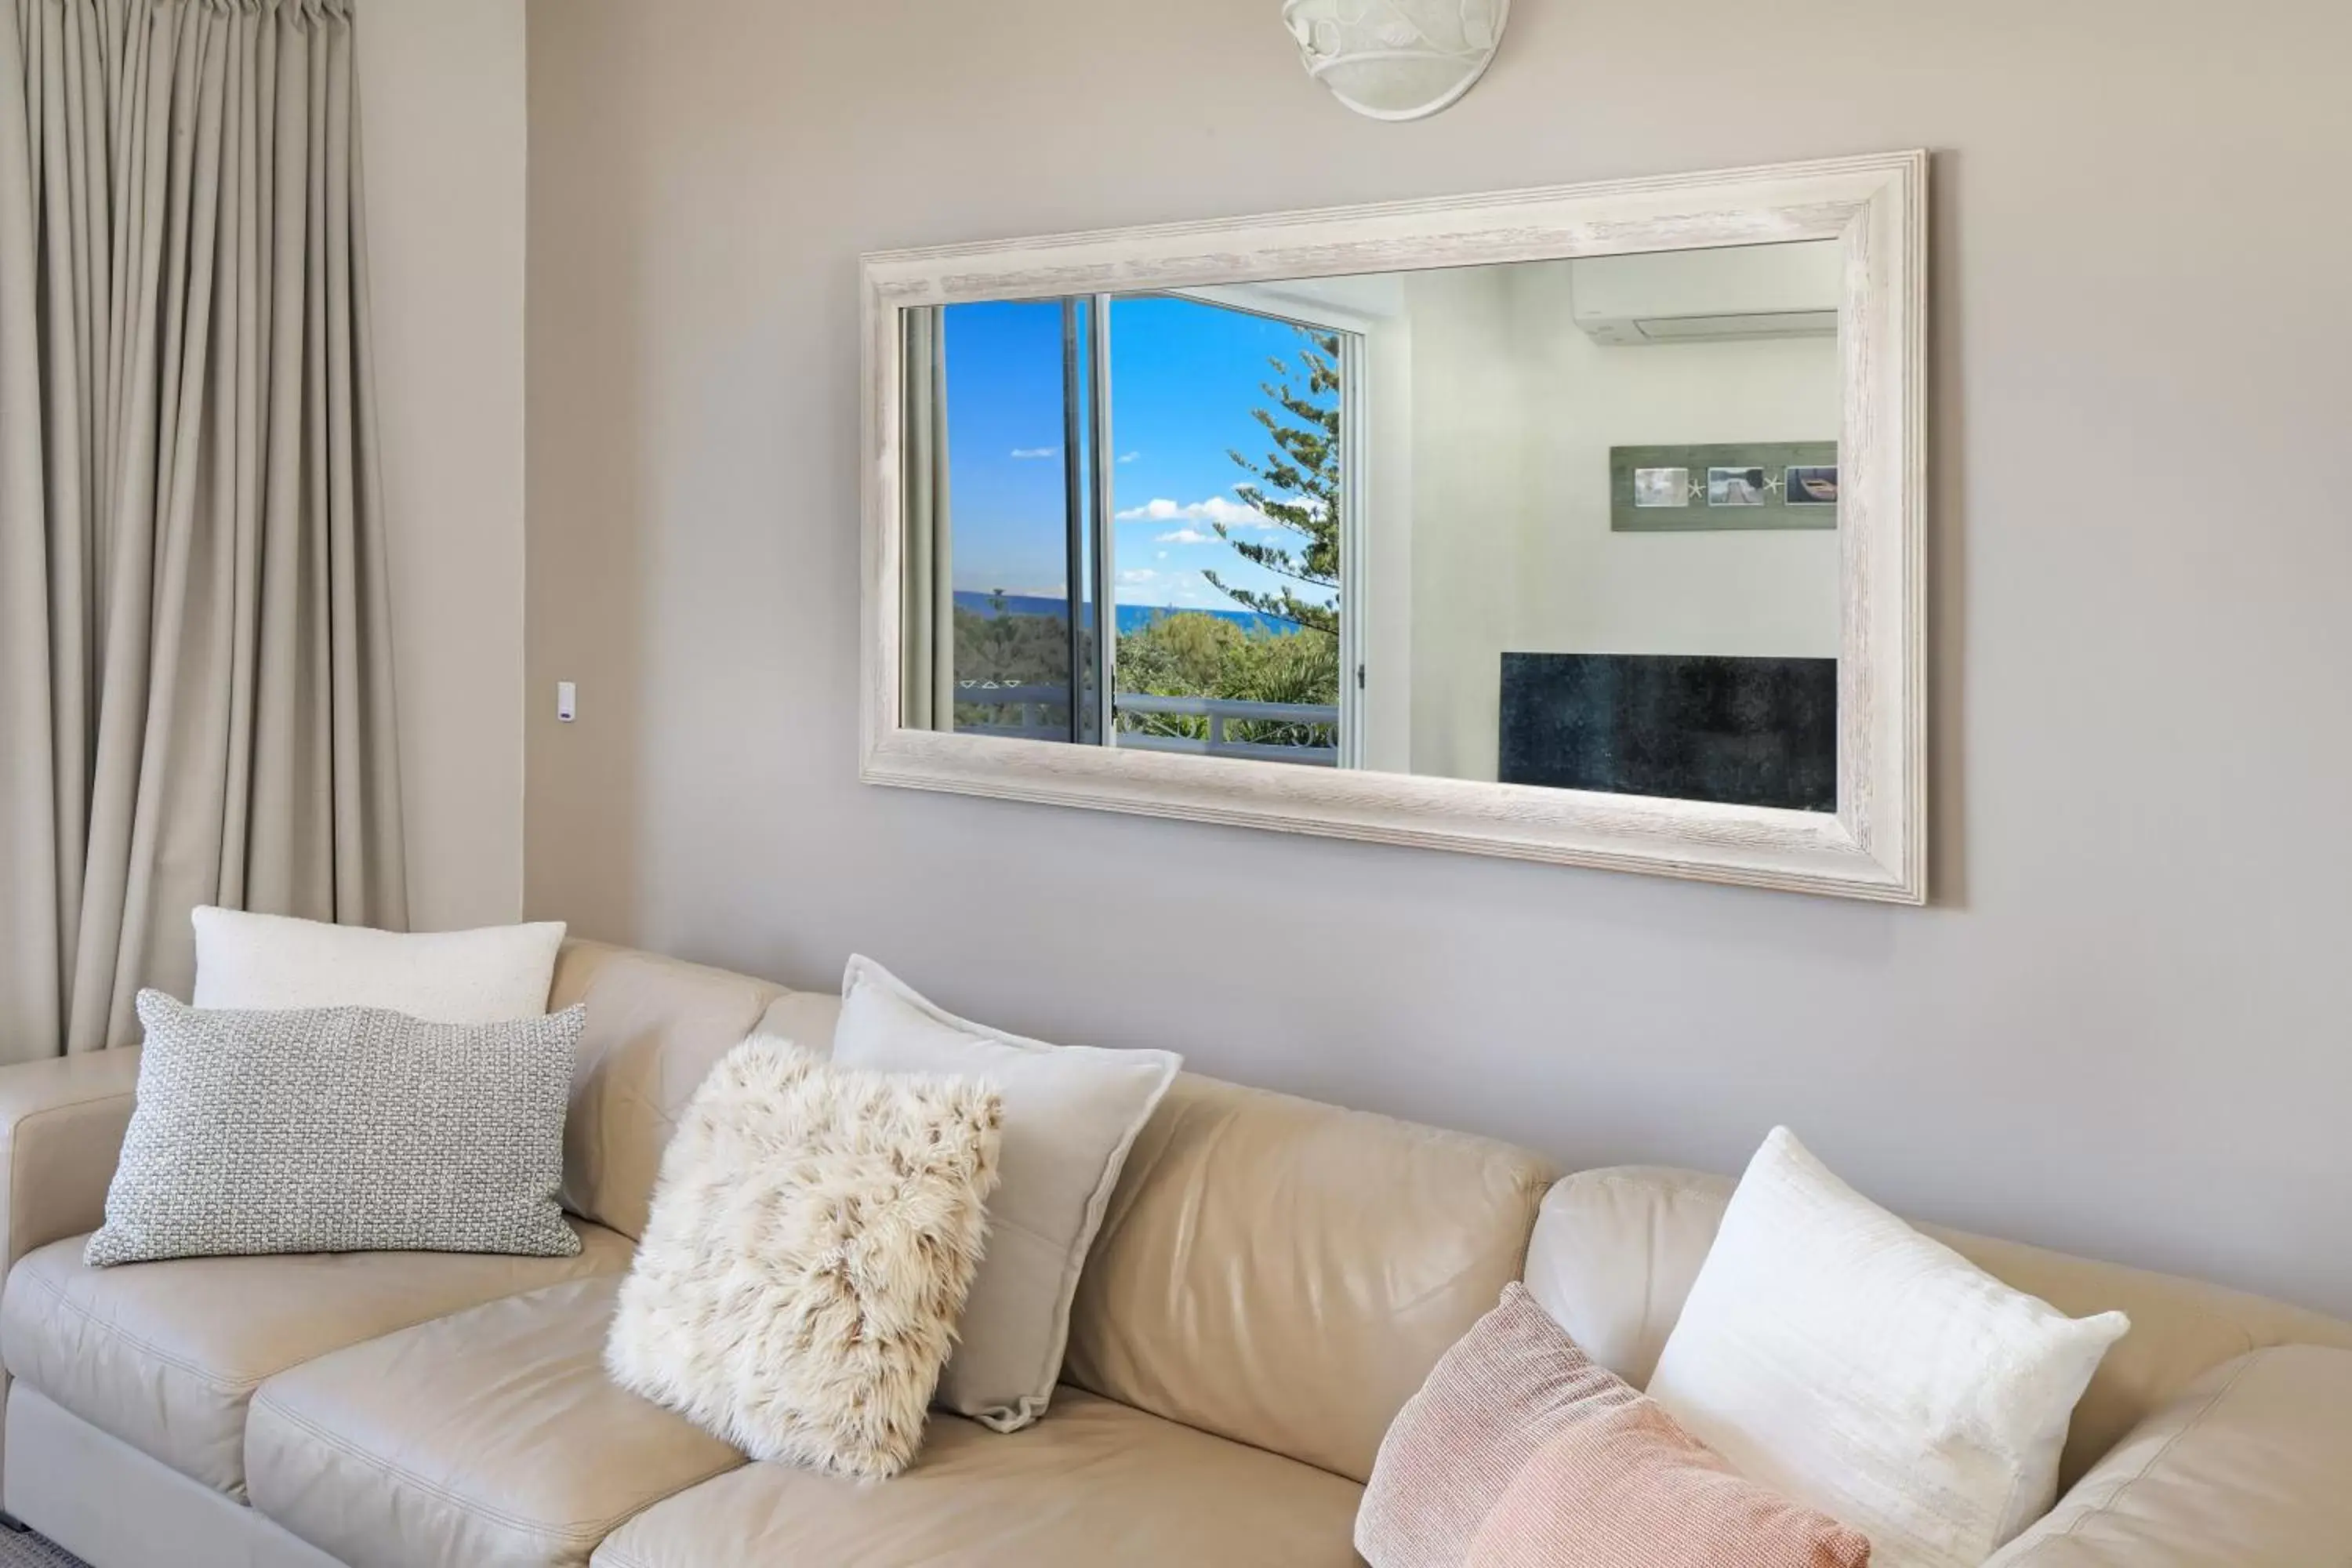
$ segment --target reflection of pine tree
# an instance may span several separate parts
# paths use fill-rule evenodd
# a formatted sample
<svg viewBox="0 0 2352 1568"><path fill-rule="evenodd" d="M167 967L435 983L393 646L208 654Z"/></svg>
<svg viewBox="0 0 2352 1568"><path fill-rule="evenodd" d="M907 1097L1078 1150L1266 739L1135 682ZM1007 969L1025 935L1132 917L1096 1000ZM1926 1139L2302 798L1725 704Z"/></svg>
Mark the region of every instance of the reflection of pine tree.
<svg viewBox="0 0 2352 1568"><path fill-rule="evenodd" d="M1229 586L1213 571L1202 573L1211 584L1234 602L1260 614L1336 637L1339 631L1340 447L1339 342L1336 334L1297 328L1307 343L1295 365L1277 358L1268 359L1281 384L1262 384L1262 390L1282 411L1260 407L1252 414L1268 430L1276 448L1262 464L1230 451L1231 459L1255 479L1235 488L1240 499L1272 522L1302 537L1303 548L1233 538L1227 523L1213 523L1218 535L1245 559L1292 582L1329 590L1328 597L1307 598L1286 584L1269 594Z"/></svg>

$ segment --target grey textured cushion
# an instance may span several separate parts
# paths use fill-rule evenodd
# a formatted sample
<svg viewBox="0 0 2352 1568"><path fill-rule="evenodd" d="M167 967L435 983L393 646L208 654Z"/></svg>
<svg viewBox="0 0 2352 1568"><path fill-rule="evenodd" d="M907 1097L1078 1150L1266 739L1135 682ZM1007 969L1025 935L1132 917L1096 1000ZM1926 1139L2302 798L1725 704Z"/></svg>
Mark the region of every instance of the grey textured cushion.
<svg viewBox="0 0 2352 1568"><path fill-rule="evenodd" d="M198 1255L424 1249L569 1257L581 1247L556 1204L569 1084L584 1008L492 1026L448 1026L366 1008L253 1012L197 1010L150 990L137 1003L147 1033L134 1112L106 1204L106 1222L85 1248L92 1267Z"/></svg>

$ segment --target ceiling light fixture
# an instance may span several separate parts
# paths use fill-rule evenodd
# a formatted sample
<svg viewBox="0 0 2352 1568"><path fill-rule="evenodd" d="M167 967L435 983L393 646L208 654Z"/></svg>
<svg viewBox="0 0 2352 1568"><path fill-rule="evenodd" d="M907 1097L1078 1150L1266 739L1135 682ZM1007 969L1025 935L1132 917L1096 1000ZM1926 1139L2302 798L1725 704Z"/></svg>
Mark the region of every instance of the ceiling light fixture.
<svg viewBox="0 0 2352 1568"><path fill-rule="evenodd" d="M1412 121L1437 113L1461 99L1482 76L1496 53L1507 17L1509 0L1285 0L1282 13L1309 73L1355 112L1383 121Z"/></svg>

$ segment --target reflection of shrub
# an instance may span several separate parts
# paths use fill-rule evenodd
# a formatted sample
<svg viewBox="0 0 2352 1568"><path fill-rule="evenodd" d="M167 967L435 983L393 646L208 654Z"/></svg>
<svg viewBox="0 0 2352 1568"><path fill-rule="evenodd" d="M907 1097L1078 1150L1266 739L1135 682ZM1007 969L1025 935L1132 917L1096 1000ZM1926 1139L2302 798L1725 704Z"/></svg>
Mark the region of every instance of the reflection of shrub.
<svg viewBox="0 0 2352 1568"><path fill-rule="evenodd" d="M959 682L992 681L1003 686L1034 685L1066 686L1069 658L1067 616L1060 615L1031 613L1001 613L992 616L958 605L954 610L956 677Z"/></svg>
<svg viewBox="0 0 2352 1568"><path fill-rule="evenodd" d="M1066 731L1069 720L1067 699L1050 703L1018 704L988 700L985 687L1051 687L1066 693L1070 656L1068 618L1065 615L1006 610L1003 595L995 596L996 614L988 615L960 605L954 609L956 699L953 721L959 730L989 727L1028 728L1049 733ZM1092 659L1092 629L1083 636L1081 658Z"/></svg>
<svg viewBox="0 0 2352 1568"><path fill-rule="evenodd" d="M1136 631L1120 635L1118 651L1118 687L1123 692L1320 706L1338 705L1339 669L1336 637L1316 632L1276 632L1206 613L1173 612L1158 615ZM1032 613L983 614L959 606L955 612L956 724L960 728L1035 724L1050 730L1067 726L1066 702L1023 705L989 700L985 686L1068 688L1068 620L1060 615ZM1336 726L1234 721L1226 726L1227 739L1265 744L1328 747L1337 745ZM1121 714L1120 729L1131 732L1205 740L1209 724L1203 718ZM1091 659L1091 627L1081 656Z"/></svg>
<svg viewBox="0 0 2352 1568"><path fill-rule="evenodd" d="M1123 692L1307 705L1337 706L1340 676L1336 637L1313 632L1276 633L1213 615L1176 612L1154 617L1142 627L1119 637L1118 655L1118 687ZM1337 744L1334 725L1236 721L1226 726L1227 739L1266 744L1330 747ZM1205 719L1123 713L1119 728L1129 732L1205 739L1209 731Z"/></svg>

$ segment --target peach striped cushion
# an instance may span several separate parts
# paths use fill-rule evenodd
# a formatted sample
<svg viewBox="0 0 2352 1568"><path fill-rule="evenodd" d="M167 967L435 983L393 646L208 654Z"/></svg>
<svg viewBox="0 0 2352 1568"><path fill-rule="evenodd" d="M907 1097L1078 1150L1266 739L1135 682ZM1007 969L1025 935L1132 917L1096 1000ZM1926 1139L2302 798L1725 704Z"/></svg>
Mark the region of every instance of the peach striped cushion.
<svg viewBox="0 0 2352 1568"><path fill-rule="evenodd" d="M1684 1568L1699 1563L1730 1568L1865 1568L1872 1550L1866 1537L1742 1479L1651 1400L1587 1358L1520 1285L1513 1283L1498 1304L1445 1354L1386 1435L1358 1516L1354 1543L1373 1568Z"/></svg>

